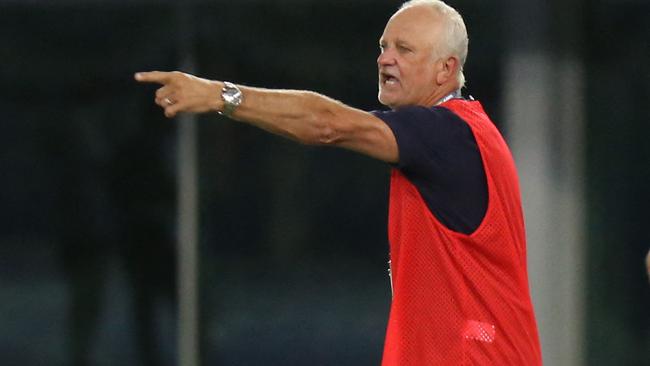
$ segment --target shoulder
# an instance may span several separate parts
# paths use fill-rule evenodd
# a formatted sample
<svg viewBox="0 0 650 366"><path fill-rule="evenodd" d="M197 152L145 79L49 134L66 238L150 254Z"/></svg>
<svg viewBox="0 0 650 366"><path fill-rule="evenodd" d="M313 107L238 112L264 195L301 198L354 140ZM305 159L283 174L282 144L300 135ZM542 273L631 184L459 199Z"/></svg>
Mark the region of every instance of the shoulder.
<svg viewBox="0 0 650 366"><path fill-rule="evenodd" d="M440 148L458 143L459 139L463 140L467 139L474 140L469 125L457 114L448 108L441 106L429 107L411 106L389 111L376 111L371 113L386 123L392 131L401 150L410 146L409 149L426 147L429 148Z"/></svg>
<svg viewBox="0 0 650 366"><path fill-rule="evenodd" d="M432 123L450 120L457 120L461 118L448 108L437 106L433 107L413 106L407 106L395 110L383 111L373 111L372 114L390 124L396 122L419 122Z"/></svg>
<svg viewBox="0 0 650 366"><path fill-rule="evenodd" d="M451 143L459 137L463 136L466 138L470 133L469 125L457 114L450 109L440 106L430 107L411 106L389 111L373 112L374 115L385 122L393 132L397 141L398 145L413 144L417 145L424 144L431 146L439 146Z"/></svg>

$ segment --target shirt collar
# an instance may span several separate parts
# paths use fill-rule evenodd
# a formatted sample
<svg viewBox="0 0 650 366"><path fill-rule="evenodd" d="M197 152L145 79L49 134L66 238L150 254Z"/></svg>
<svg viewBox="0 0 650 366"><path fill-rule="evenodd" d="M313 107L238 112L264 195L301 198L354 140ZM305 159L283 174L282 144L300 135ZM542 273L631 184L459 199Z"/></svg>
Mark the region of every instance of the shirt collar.
<svg viewBox="0 0 650 366"><path fill-rule="evenodd" d="M437 106L446 102L452 99L457 98L462 98L461 92L459 88L459 90L456 90L442 98L434 105Z"/></svg>

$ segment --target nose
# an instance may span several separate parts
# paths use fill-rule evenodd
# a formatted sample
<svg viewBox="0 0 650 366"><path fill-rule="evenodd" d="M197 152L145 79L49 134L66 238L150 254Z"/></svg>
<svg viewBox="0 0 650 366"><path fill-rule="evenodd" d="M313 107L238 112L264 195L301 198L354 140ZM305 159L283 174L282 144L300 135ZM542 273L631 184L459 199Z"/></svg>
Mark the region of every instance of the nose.
<svg viewBox="0 0 650 366"><path fill-rule="evenodd" d="M391 49L384 49L379 55L377 59L377 62L378 66L387 66L394 65L395 63L395 58L393 54L394 53L389 50Z"/></svg>

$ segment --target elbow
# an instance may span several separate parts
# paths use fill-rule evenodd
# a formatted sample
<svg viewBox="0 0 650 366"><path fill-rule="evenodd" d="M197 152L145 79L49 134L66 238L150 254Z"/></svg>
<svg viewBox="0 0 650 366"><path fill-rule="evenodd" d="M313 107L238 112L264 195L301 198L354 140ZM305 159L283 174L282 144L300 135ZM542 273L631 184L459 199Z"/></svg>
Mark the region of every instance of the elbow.
<svg viewBox="0 0 650 366"><path fill-rule="evenodd" d="M314 102L317 107L312 109L312 113L308 116L303 134L298 140L307 145L327 145L331 146L336 145L342 140L343 132L341 128L340 119L336 112L338 106L330 101L323 103L320 95L314 93L310 96L317 99Z"/></svg>
<svg viewBox="0 0 650 366"><path fill-rule="evenodd" d="M317 145L335 145L341 141L341 134L332 121L325 120L319 128L315 140Z"/></svg>
<svg viewBox="0 0 650 366"><path fill-rule="evenodd" d="M315 123L313 124L313 128L308 139L307 144L313 145L332 146L337 145L342 139L342 134L340 129L336 122L335 117L327 113L315 116Z"/></svg>
<svg viewBox="0 0 650 366"><path fill-rule="evenodd" d="M338 122L337 109L338 105L333 101L314 92L302 92L303 104L304 110L309 112L293 116L294 121L285 132L290 138L306 145L336 145L341 139L341 130Z"/></svg>

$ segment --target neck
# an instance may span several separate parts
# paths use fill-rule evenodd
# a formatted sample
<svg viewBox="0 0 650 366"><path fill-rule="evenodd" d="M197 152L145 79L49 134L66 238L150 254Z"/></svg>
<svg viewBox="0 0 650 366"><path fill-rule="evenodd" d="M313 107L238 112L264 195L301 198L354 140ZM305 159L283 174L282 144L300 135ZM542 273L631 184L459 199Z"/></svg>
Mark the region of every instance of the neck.
<svg viewBox="0 0 650 366"><path fill-rule="evenodd" d="M444 103L452 99L457 98L462 98L462 94L461 94L460 90L455 90L439 100L437 102L435 105L439 105Z"/></svg>
<svg viewBox="0 0 650 366"><path fill-rule="evenodd" d="M430 100L429 106L437 105L442 103L449 99L449 96L453 94L458 93L460 89L455 84L453 85L443 86L438 89L432 96Z"/></svg>

